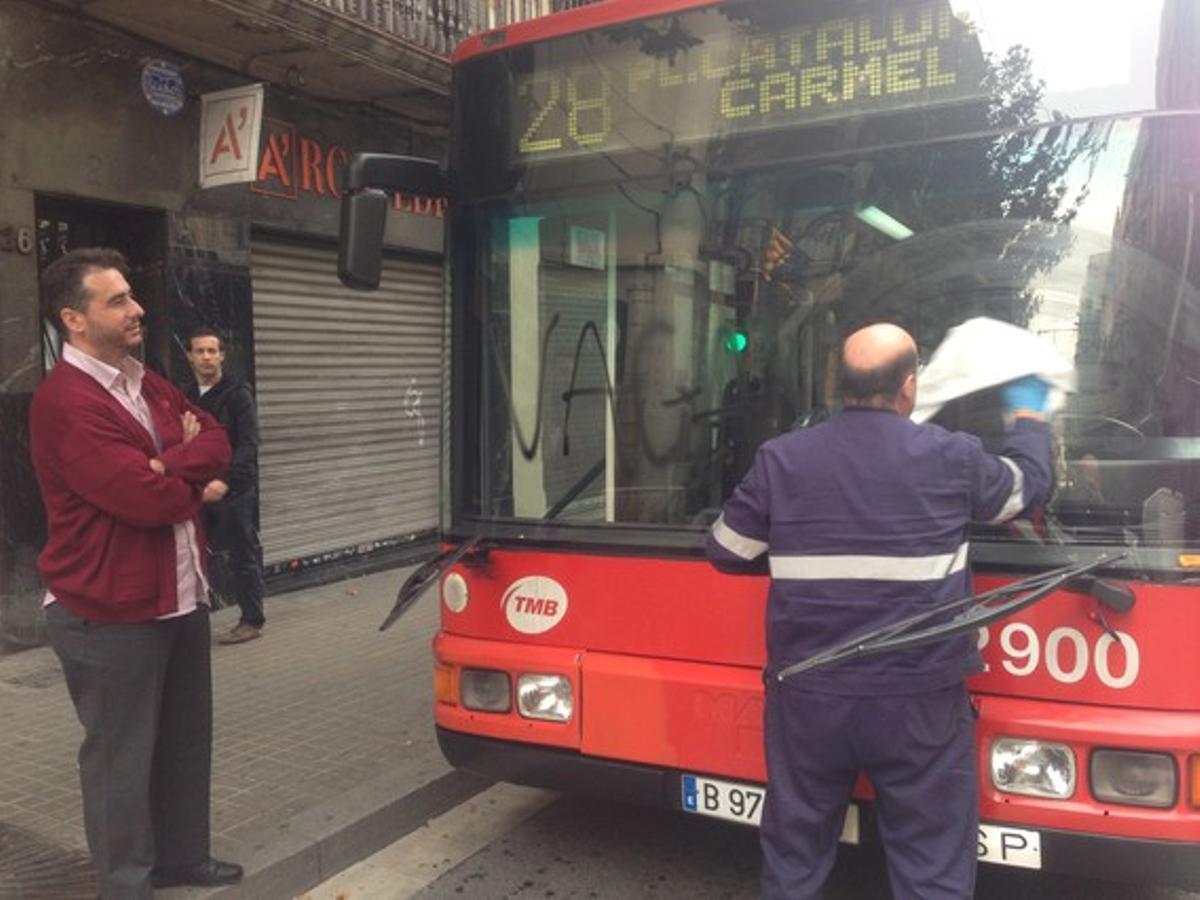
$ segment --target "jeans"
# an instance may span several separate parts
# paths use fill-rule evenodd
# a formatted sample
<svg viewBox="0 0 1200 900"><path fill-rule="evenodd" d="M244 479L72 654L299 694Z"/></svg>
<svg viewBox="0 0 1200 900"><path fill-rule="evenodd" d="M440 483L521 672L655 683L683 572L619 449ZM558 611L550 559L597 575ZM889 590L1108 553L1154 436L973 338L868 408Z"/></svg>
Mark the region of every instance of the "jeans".
<svg viewBox="0 0 1200 900"><path fill-rule="evenodd" d="M260 627L265 621L263 601L264 592L262 550L256 526L257 492L252 489L241 493L228 495L222 500L205 507L205 525L208 533L210 556L210 578L215 591L223 596L234 595L241 611L241 622Z"/></svg>

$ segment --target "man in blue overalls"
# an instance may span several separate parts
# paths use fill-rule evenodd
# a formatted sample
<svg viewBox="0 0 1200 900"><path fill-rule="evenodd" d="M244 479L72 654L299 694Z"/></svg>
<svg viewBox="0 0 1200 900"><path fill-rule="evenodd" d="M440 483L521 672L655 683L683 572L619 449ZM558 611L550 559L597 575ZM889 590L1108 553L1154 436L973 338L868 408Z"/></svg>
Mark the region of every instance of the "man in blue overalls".
<svg viewBox="0 0 1200 900"><path fill-rule="evenodd" d="M828 422L766 441L709 534L707 555L717 569L736 574L771 572L766 628L768 654L764 729L768 784L761 836L764 859L763 898L817 898L833 864L847 804L860 771L872 782L892 889L897 900L971 897L974 890L978 801L973 713L964 680L983 667L974 632L917 648L846 661L779 681L778 671L846 639L969 594L968 528L971 521L1002 522L1046 501L1052 487L1051 440L1043 416L1048 386L1032 376L1006 385L1003 392L1012 423L1001 457L988 454L974 436L910 421L916 394L917 349L911 337L896 325L876 324L853 333L843 344L840 376L844 410Z"/></svg>

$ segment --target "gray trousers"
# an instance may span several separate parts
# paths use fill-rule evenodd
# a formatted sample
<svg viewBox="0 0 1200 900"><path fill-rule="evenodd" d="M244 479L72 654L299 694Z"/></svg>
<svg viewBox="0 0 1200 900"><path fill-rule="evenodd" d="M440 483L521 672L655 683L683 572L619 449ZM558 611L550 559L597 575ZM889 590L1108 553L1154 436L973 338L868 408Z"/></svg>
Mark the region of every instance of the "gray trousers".
<svg viewBox="0 0 1200 900"><path fill-rule="evenodd" d="M209 855L212 710L209 614L204 608L179 618L139 623L100 623L83 620L56 602L45 610L49 637L60 660L77 715L85 731L79 759L86 836L98 873L100 897L111 900L151 898L150 868L182 866L204 861Z"/></svg>

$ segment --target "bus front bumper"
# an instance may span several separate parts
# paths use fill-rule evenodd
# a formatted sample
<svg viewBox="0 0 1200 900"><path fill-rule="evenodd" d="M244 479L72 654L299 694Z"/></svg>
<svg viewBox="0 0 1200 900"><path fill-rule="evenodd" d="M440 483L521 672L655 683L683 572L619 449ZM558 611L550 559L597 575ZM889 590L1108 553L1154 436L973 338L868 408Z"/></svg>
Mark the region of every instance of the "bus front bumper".
<svg viewBox="0 0 1200 900"><path fill-rule="evenodd" d="M579 794L593 795L620 802L682 810L682 771L588 756L570 750L475 736L437 726L436 733L442 753L451 765L500 781ZM1039 828L1042 871L1118 881L1179 886L1191 890L1200 890L1200 843L1137 839ZM878 844L871 802L855 799L860 809L861 843Z"/></svg>

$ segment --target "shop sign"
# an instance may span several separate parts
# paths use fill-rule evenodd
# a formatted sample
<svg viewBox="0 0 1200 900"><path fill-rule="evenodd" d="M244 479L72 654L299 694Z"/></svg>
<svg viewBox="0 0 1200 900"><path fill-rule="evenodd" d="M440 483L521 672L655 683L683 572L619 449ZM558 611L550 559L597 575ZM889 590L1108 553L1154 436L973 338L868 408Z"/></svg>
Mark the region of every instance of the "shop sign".
<svg viewBox="0 0 1200 900"><path fill-rule="evenodd" d="M203 95L199 167L201 188L207 188L232 183L251 182L255 179L262 124L263 92L262 83Z"/></svg>
<svg viewBox="0 0 1200 900"><path fill-rule="evenodd" d="M296 201L303 195L326 199L332 202L340 201L344 168L352 153L342 145L325 143L300 133L294 123L266 117L263 126L263 137L256 178L250 186L251 191L265 197L291 201ZM399 211L440 218L444 217L447 204L446 198L397 194L393 199L393 208Z"/></svg>

